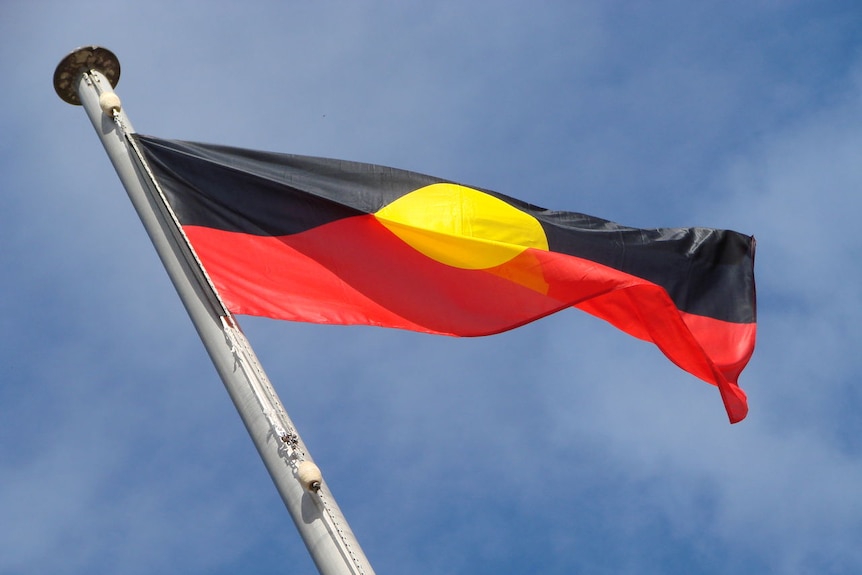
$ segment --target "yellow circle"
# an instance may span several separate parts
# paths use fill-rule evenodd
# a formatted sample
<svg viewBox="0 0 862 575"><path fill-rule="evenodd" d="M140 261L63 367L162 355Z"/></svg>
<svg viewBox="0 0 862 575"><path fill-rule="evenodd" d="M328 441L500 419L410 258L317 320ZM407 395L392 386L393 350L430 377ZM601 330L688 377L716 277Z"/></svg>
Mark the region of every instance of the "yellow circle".
<svg viewBox="0 0 862 575"><path fill-rule="evenodd" d="M547 238L540 223L534 217L495 197L471 188L449 183L438 183L418 189L405 195L378 211L375 215L380 222L413 248L431 258L452 266L469 269L485 269L503 264L530 247L548 250Z"/></svg>

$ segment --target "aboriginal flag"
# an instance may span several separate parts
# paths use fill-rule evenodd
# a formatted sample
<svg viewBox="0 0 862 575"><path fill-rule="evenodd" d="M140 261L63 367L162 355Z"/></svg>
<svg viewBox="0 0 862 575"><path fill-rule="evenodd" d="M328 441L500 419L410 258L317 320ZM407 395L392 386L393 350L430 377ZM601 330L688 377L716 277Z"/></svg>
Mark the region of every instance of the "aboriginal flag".
<svg viewBox="0 0 862 575"><path fill-rule="evenodd" d="M374 325L456 336L481 336L508 330L572 306L604 319L634 337L653 342L674 364L719 388L731 422L741 421L747 413L746 396L735 382L753 353L755 338L754 238L736 232L704 228L635 229L579 213L546 210L497 193L407 171L356 162L271 153L135 135L136 140L199 259L230 312L317 323Z"/></svg>

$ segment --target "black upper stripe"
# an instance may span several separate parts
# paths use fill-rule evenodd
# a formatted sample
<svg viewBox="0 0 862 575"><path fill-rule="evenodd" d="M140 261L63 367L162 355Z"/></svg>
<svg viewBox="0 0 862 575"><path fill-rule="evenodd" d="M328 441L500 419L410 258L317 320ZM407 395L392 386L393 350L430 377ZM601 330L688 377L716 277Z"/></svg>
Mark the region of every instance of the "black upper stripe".
<svg viewBox="0 0 862 575"><path fill-rule="evenodd" d="M135 135L181 224L205 226L239 233L280 236L298 233L345 217L373 213L413 190L446 180L412 172L369 164L304 156L270 153L215 145L163 140L147 136ZM631 228L585 214L547 210L489 190L482 190L536 217L544 227L551 250L587 259L647 280L664 287L680 310L721 320L739 323L752 323L756 317L753 268L754 239L736 232L704 228L669 228L643 229Z"/></svg>
<svg viewBox="0 0 862 575"><path fill-rule="evenodd" d="M198 143L162 140L147 136L135 135L148 161L178 217L183 225L196 225L249 234L281 236L298 233L345 217L373 213L412 190L444 180L406 171L369 164L305 156L271 153Z"/></svg>

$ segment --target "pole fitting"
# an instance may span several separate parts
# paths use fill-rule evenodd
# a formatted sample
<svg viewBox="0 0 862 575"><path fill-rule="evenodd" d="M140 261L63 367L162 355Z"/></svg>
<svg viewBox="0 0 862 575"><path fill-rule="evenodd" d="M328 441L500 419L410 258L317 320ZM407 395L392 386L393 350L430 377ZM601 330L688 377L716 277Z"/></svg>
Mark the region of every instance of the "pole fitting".
<svg viewBox="0 0 862 575"><path fill-rule="evenodd" d="M94 70L99 72L108 79L112 88L117 85L120 75L120 65L118 59L110 50L97 46L79 47L69 54L60 62L55 70L53 81L55 91L62 100L73 105L82 105L76 89L81 75Z"/></svg>
<svg viewBox="0 0 862 575"><path fill-rule="evenodd" d="M322 475L320 470L315 464L308 460L303 460L297 467L297 477L303 487L309 491L316 492L320 490L322 482Z"/></svg>
<svg viewBox="0 0 862 575"><path fill-rule="evenodd" d="M99 95L99 105L105 115L112 118L121 111L121 103L120 98L115 94L117 93L110 91L112 92L104 92Z"/></svg>

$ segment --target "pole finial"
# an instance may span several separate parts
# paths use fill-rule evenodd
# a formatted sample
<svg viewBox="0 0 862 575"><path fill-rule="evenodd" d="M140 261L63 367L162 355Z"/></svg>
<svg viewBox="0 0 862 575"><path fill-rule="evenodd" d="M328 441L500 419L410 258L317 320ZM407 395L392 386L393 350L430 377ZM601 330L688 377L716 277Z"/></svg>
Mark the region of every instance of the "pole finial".
<svg viewBox="0 0 862 575"><path fill-rule="evenodd" d="M118 59L110 50L97 46L88 46L78 48L66 56L58 65L54 73L53 82L55 90L60 98L71 105L82 105L77 93L77 86L80 75L91 70L96 70L106 77L113 88L118 83L120 75L120 65Z"/></svg>

